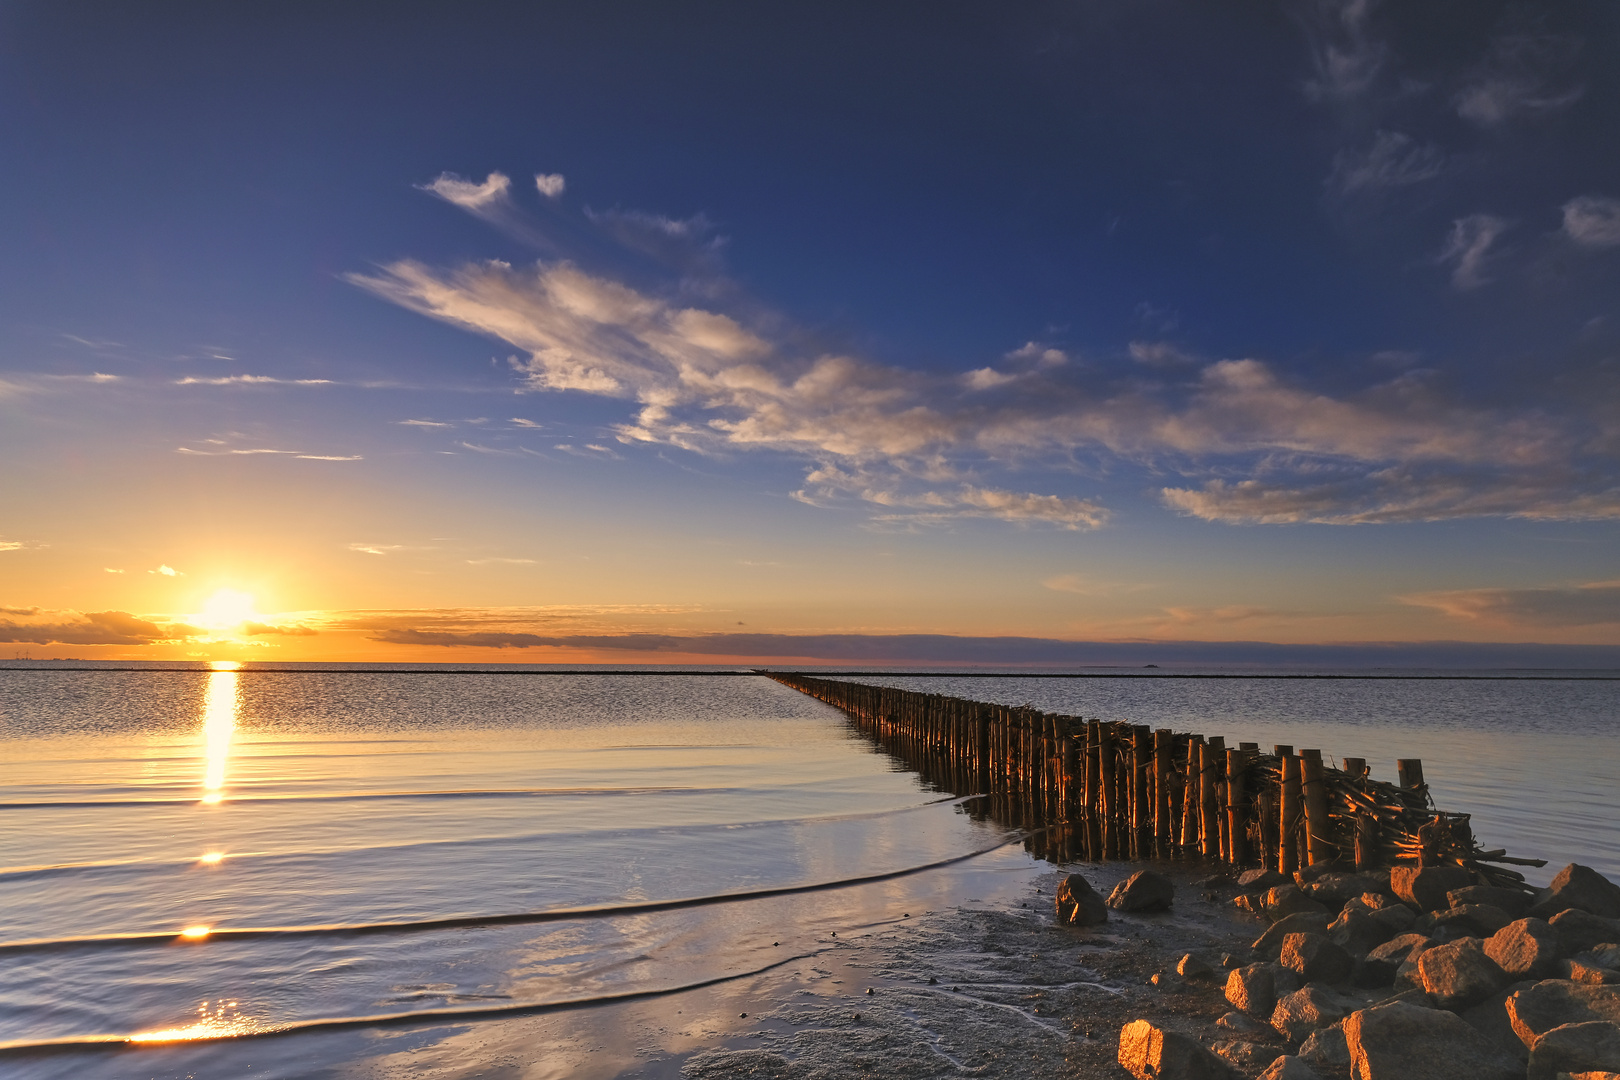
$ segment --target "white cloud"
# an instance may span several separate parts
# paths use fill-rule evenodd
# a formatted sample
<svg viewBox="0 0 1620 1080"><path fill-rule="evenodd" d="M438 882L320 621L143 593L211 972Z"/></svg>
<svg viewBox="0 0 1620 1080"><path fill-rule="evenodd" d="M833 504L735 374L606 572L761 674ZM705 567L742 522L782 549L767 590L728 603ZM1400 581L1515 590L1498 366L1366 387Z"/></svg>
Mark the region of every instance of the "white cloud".
<svg viewBox="0 0 1620 1080"><path fill-rule="evenodd" d="M1604 581L1568 587L1490 588L1428 592L1399 597L1403 603L1437 610L1450 617L1466 621L1514 627L1559 628L1620 625L1620 582Z"/></svg>
<svg viewBox="0 0 1620 1080"><path fill-rule="evenodd" d="M490 173L483 183L478 184L447 172L429 183L418 187L465 209L475 212L485 211L505 201L510 185L510 178L496 170Z"/></svg>
<svg viewBox="0 0 1620 1080"><path fill-rule="evenodd" d="M184 573L164 564L154 570L147 571L148 573L171 577L184 576Z"/></svg>
<svg viewBox="0 0 1620 1080"><path fill-rule="evenodd" d="M556 199L564 193L566 185L565 177L561 174L536 174L534 179L539 193L549 199Z"/></svg>
<svg viewBox="0 0 1620 1080"><path fill-rule="evenodd" d="M1482 127L1496 127L1514 120L1539 118L1568 108L1582 97L1585 89L1567 76L1583 44L1576 38L1537 34L1508 34L1495 39L1489 52L1454 101L1460 116Z"/></svg>
<svg viewBox="0 0 1620 1080"><path fill-rule="evenodd" d="M121 574L125 573L125 570L116 568L104 568L104 572L112 574Z"/></svg>
<svg viewBox="0 0 1620 1080"><path fill-rule="evenodd" d="M537 429L543 426L526 418L509 418L509 422L524 428Z"/></svg>
<svg viewBox="0 0 1620 1080"><path fill-rule="evenodd" d="M1583 245L1593 247L1607 247L1620 246L1620 199L1591 195L1575 197L1563 206L1563 229L1571 239Z"/></svg>
<svg viewBox="0 0 1620 1080"><path fill-rule="evenodd" d="M563 262L542 262L525 270L494 261L443 271L404 261L349 280L410 310L507 342L528 356L511 361L524 390L585 393L627 401L633 413L614 429L622 445L670 445L701 453L762 450L793 455L806 462L806 481L795 497L818 506L854 501L883 521L918 523L976 516L1090 529L1107 522L1108 510L1092 498L1016 490L984 478L1011 465L1056 464L1073 477L1076 455L1092 455L1104 470L1111 458L1179 472L1192 482L1165 488L1163 501L1178 512L1230 522L1365 521L1496 515L1584 518L1613 515L1605 469L1575 467L1583 435L1539 412L1469 408L1445 397L1424 371L1408 371L1356 393L1332 395L1288 383L1257 358L1203 362L1155 343L1139 343L1132 355L1167 366L1154 382L1114 380L1099 368L1055 362L1052 349L1032 343L1007 355L1002 364L948 377L908 371L834 353L806 355L791 345L792 335L626 286ZM1483 282L1485 261L1505 223L1481 214L1459 223L1449 260L1460 288ZM599 452L604 446L558 443L566 453ZM1014 383L1017 391L989 396L971 392ZM464 442L465 448L489 454L519 452Z"/></svg>
<svg viewBox="0 0 1620 1080"><path fill-rule="evenodd" d="M21 542L10 541L0 541L0 551L10 551L22 549L23 545Z"/></svg>
<svg viewBox="0 0 1620 1080"><path fill-rule="evenodd" d="M1442 265L1450 264L1453 268L1451 278L1453 286L1460 290L1471 290L1488 283L1490 279L1485 272L1485 267L1492 245L1509 226L1508 222L1488 214L1475 214L1455 221L1437 261Z"/></svg>
<svg viewBox="0 0 1620 1080"><path fill-rule="evenodd" d="M1340 151L1336 156L1329 184L1343 193L1393 188L1419 183L1437 177L1444 168L1445 155L1437 146L1421 145L1402 132L1378 131L1371 146L1363 152Z"/></svg>
<svg viewBox="0 0 1620 1080"><path fill-rule="evenodd" d="M355 542L348 545L348 550L356 552L382 556L405 549L405 545L390 545Z"/></svg>
<svg viewBox="0 0 1620 1080"><path fill-rule="evenodd" d="M400 425L434 429L451 428L453 425L449 423L433 421L425 419L409 419L394 422Z"/></svg>
<svg viewBox="0 0 1620 1080"><path fill-rule="evenodd" d="M363 455L327 455L297 454L297 458L303 460L334 461L352 461L363 460Z"/></svg>
<svg viewBox="0 0 1620 1080"><path fill-rule="evenodd" d="M499 564L522 565L531 565L536 564L536 560L528 558L514 558L491 557L487 558L465 560L468 565L494 565Z"/></svg>
<svg viewBox="0 0 1620 1080"><path fill-rule="evenodd" d="M1153 367L1179 367L1198 363L1198 358L1167 342L1132 341L1128 348L1130 357L1138 363Z"/></svg>
<svg viewBox="0 0 1620 1080"><path fill-rule="evenodd" d="M1371 87L1382 69L1387 53L1386 46L1369 35L1367 25L1374 5L1373 0L1310 0L1303 6L1303 19L1315 75L1305 83L1306 95L1313 100L1340 102L1360 96Z"/></svg>

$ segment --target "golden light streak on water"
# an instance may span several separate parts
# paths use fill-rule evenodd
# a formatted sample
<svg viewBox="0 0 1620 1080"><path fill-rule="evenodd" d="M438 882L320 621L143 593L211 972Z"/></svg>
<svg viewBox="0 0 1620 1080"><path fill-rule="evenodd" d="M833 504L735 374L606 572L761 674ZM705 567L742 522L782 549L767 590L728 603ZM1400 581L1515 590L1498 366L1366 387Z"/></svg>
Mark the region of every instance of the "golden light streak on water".
<svg viewBox="0 0 1620 1080"><path fill-rule="evenodd" d="M212 851L207 852L200 856L199 862L210 865L220 863L226 855L222 852Z"/></svg>
<svg viewBox="0 0 1620 1080"><path fill-rule="evenodd" d="M222 799L233 734L236 726L238 707L237 671L241 665L234 661L213 661L208 679L203 717L204 753L205 764L202 802L217 803Z"/></svg>
<svg viewBox="0 0 1620 1080"><path fill-rule="evenodd" d="M221 1000L211 1008L209 1001L203 1001L198 1008L199 1019L192 1024L130 1035L128 1041L138 1043L179 1041L238 1036L256 1030L258 1025L237 1011L238 1002Z"/></svg>
<svg viewBox="0 0 1620 1080"><path fill-rule="evenodd" d="M192 940L200 940L207 937L211 930L211 927L207 925L194 925L183 928L180 936L185 939Z"/></svg>

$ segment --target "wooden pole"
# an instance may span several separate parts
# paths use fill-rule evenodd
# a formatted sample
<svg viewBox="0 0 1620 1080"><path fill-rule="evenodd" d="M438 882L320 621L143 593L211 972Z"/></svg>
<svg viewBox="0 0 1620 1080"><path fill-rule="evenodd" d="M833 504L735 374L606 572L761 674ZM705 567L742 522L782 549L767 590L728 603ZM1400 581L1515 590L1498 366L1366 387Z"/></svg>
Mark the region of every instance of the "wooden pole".
<svg viewBox="0 0 1620 1080"><path fill-rule="evenodd" d="M1241 749L1227 751L1227 800L1229 861L1235 865L1244 865L1248 860L1246 840L1247 822L1247 808L1244 798L1244 772L1247 764L1248 752Z"/></svg>
<svg viewBox="0 0 1620 1080"><path fill-rule="evenodd" d="M1150 748L1151 728L1141 725L1134 725L1131 730L1132 840L1135 856L1141 857L1145 856L1151 819L1149 787L1151 752Z"/></svg>
<svg viewBox="0 0 1620 1080"><path fill-rule="evenodd" d="M1217 821L1216 770L1217 753L1221 750L1219 737L1210 737L1200 745L1199 767L1200 849L1205 858L1213 859L1219 856L1219 829Z"/></svg>
<svg viewBox="0 0 1620 1080"><path fill-rule="evenodd" d="M1153 752L1154 756L1153 782L1154 800L1154 831L1156 842L1162 846L1172 840L1171 797L1170 789L1172 732L1168 729L1158 729L1154 734Z"/></svg>
<svg viewBox="0 0 1620 1080"><path fill-rule="evenodd" d="M1344 757L1342 761L1342 770L1353 779L1362 779L1368 772L1365 759L1357 757Z"/></svg>
<svg viewBox="0 0 1620 1080"><path fill-rule="evenodd" d="M1310 866L1336 858L1337 850L1331 839L1322 758L1319 750L1301 749L1301 780L1307 826L1307 849Z"/></svg>
<svg viewBox="0 0 1620 1080"><path fill-rule="evenodd" d="M1184 850L1190 852L1198 848L1200 832L1202 737L1197 735L1188 736L1186 747L1185 795L1183 802L1181 845Z"/></svg>
<svg viewBox="0 0 1620 1080"><path fill-rule="evenodd" d="M1377 817L1370 813L1364 812L1356 816L1355 863L1357 871L1365 871L1373 868L1377 864L1378 830Z"/></svg>
<svg viewBox="0 0 1620 1080"><path fill-rule="evenodd" d="M1281 747L1288 752L1280 755L1281 778L1280 782L1279 821L1280 844L1278 869L1281 873L1290 874L1299 869L1298 828L1301 795L1299 761L1292 753L1291 748Z"/></svg>

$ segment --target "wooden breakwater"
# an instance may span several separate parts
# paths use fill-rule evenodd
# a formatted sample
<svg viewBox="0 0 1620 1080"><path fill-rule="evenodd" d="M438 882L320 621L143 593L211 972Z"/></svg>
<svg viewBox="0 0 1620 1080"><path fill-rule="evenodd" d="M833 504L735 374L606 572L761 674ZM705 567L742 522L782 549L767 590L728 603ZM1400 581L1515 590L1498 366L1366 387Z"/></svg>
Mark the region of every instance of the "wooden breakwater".
<svg viewBox="0 0 1620 1080"><path fill-rule="evenodd" d="M1435 809L1418 759L1399 759L1397 784L1372 780L1364 758L1346 757L1334 764L1318 750L1277 745L1267 754L1254 742L1227 747L1223 738L1115 721L1105 721L797 673L759 672L842 710L851 722L944 791L985 796L981 813L1016 827L1040 831L1029 840L1033 854L1058 861L1188 857L1290 873L1316 864L1335 863L1363 870L1405 864L1465 866L1492 884L1523 887L1523 875L1503 864L1542 866L1544 861L1510 858L1503 850L1485 850L1473 836L1469 816Z"/></svg>

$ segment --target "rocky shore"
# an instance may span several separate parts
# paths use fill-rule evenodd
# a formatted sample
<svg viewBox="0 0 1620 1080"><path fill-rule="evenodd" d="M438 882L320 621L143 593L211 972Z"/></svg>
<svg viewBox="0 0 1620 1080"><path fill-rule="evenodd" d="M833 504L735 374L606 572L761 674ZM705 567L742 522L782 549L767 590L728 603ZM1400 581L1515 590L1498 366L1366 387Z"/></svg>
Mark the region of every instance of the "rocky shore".
<svg viewBox="0 0 1620 1080"><path fill-rule="evenodd" d="M1218 894L1260 931L1251 944L1211 957L1192 950L1149 978L1149 983L1203 1002L1199 1008L1146 1010L1119 1028L1116 1063L1136 1080L1313 1080L1620 1080L1620 887L1589 868L1572 863L1541 891L1485 885L1459 866L1405 867L1369 874L1318 866L1287 878L1266 870L1199 881L1205 899ZM1115 885L1106 902L1081 873L1068 875L1057 890L1056 916L1063 925L1096 931L1121 914L1169 912L1175 903L1175 883L1151 869ZM1227 1006L1211 1039L1205 1014L1217 990Z"/></svg>

